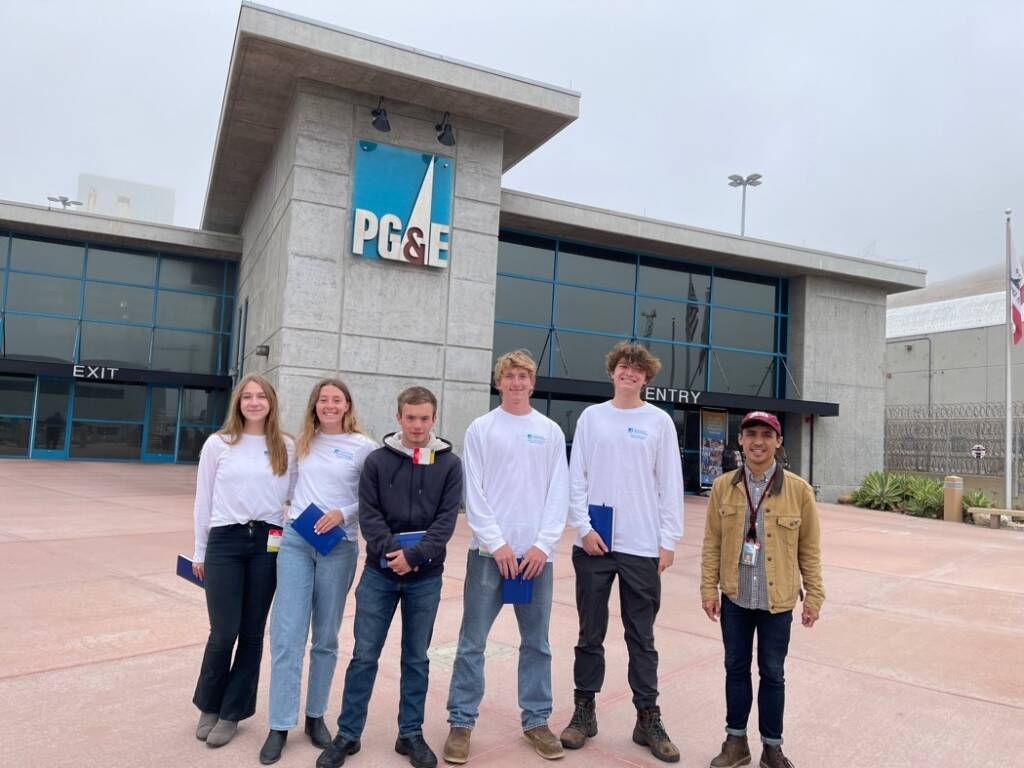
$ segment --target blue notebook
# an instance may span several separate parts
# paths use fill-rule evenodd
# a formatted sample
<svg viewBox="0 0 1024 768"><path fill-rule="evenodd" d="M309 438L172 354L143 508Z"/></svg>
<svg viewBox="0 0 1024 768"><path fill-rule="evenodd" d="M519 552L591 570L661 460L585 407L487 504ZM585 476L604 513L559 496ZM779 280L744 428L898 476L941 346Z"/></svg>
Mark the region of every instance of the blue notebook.
<svg viewBox="0 0 1024 768"><path fill-rule="evenodd" d="M591 526L599 535L610 552L614 549L612 539L614 527L614 513L613 508L608 506L591 504L588 508Z"/></svg>
<svg viewBox="0 0 1024 768"><path fill-rule="evenodd" d="M415 531L411 532L404 532L392 534L399 548L404 549L414 546L421 541L427 531ZM388 561L386 557L381 557L380 564L380 568L388 568Z"/></svg>
<svg viewBox="0 0 1024 768"><path fill-rule="evenodd" d="M502 578L502 584L501 595L503 604L530 604L532 600L534 579L527 580L523 578L522 574L517 574L516 578ZM521 562L521 558L517 562Z"/></svg>
<svg viewBox="0 0 1024 768"><path fill-rule="evenodd" d="M176 572L178 576L200 587L205 589L204 581L193 574L192 568L193 562L189 557L179 554L177 560Z"/></svg>
<svg viewBox="0 0 1024 768"><path fill-rule="evenodd" d="M325 513L315 504L310 504L290 525L321 555L328 555L340 541L347 538L346 534L340 525L322 534L317 534L314 529L315 524Z"/></svg>

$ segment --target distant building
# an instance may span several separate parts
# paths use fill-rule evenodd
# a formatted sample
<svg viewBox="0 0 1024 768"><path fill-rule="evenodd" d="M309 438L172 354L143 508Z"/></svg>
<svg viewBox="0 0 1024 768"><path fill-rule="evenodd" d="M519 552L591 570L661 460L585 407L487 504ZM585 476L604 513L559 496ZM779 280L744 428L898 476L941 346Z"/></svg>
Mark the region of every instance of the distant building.
<svg viewBox="0 0 1024 768"><path fill-rule="evenodd" d="M78 183L78 198L83 204L83 211L114 217L171 225L174 219L175 193L173 189L121 179L107 177L90 174L79 174Z"/></svg>

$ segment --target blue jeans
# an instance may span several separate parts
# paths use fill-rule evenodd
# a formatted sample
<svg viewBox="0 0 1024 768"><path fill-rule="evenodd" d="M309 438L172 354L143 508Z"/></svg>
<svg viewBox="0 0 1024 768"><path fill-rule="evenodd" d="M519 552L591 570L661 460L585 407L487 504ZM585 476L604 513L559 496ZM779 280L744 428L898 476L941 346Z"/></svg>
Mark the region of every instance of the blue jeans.
<svg viewBox="0 0 1024 768"><path fill-rule="evenodd" d="M781 745L785 696L784 665L788 649L792 619L792 611L774 614L764 610L753 610L740 607L722 595L720 620L725 652L727 720L726 733L734 735L745 735L753 697L751 671L754 635L756 630L758 667L760 680L758 690L759 728L762 742L769 745Z"/></svg>
<svg viewBox="0 0 1024 768"><path fill-rule="evenodd" d="M270 625L270 641L272 662L269 703L270 729L289 730L298 724L302 670L306 646L312 623L312 640L305 714L311 717L321 717L325 712L338 657L338 636L347 594L353 582L358 555L358 543L344 539L327 556L321 555L289 525L284 533L277 559L277 598L274 603Z"/></svg>
<svg viewBox="0 0 1024 768"><path fill-rule="evenodd" d="M365 725L368 706L378 669L378 661L397 607L401 603L402 628L400 697L398 717L398 734L403 738L422 734L429 674L428 652L440 598L443 577L437 576L421 579L394 579L369 566L364 570L356 591L356 608L354 626L355 643L352 657L346 673L341 712L338 719L338 736L352 740L359 739Z"/></svg>
<svg viewBox="0 0 1024 768"><path fill-rule="evenodd" d="M488 634L503 604L501 596L502 578L493 559L479 554L477 550L469 550L464 591L463 617L448 698L449 724L453 727L474 728L478 715L478 708L484 693L484 654ZM518 703L521 710L521 723L524 731L546 724L552 710L551 657L548 634L552 596L553 566L549 562L535 579L531 603L513 605L521 638L519 652L518 675Z"/></svg>

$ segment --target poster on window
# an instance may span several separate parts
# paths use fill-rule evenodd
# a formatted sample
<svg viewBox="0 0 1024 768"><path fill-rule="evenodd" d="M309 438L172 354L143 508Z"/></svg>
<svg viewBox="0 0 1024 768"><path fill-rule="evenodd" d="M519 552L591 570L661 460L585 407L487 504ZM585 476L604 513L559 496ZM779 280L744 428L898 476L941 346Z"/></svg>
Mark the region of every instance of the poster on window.
<svg viewBox="0 0 1024 768"><path fill-rule="evenodd" d="M701 409L700 483L702 488L709 488L717 477L722 474L722 462L727 440L728 418L728 413L724 411Z"/></svg>

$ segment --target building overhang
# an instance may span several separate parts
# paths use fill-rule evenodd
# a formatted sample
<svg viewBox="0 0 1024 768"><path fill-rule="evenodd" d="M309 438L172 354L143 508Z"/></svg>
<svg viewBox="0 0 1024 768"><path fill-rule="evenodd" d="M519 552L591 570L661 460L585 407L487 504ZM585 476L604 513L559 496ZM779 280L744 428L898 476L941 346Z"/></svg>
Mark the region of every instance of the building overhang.
<svg viewBox="0 0 1024 768"><path fill-rule="evenodd" d="M436 111L450 113L455 124L462 117L501 127L504 137L503 170L510 168L577 118L580 96L576 92L480 67L243 1L240 11L224 94L202 221L203 229L237 233L249 203L284 122L298 80L307 79Z"/></svg>

